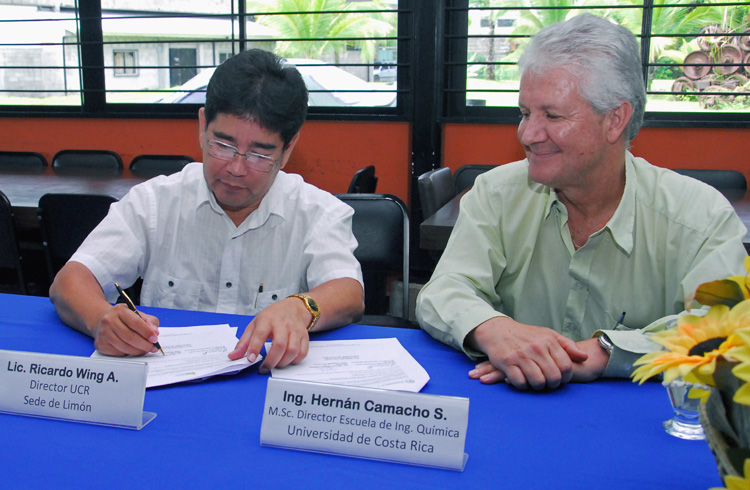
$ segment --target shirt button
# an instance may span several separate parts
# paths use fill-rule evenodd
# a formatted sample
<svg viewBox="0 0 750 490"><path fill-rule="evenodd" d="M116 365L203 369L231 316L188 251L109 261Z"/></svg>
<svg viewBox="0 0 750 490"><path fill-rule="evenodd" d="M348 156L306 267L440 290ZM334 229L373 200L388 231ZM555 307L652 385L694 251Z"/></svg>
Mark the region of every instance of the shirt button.
<svg viewBox="0 0 750 490"><path fill-rule="evenodd" d="M232 283L231 282L227 282L226 285L227 288L231 288L232 287Z"/></svg>
<svg viewBox="0 0 750 490"><path fill-rule="evenodd" d="M272 300L277 300L278 296L277 294L273 294L272 296Z"/></svg>
<svg viewBox="0 0 750 490"><path fill-rule="evenodd" d="M170 280L168 283L169 288L170 287L173 287L174 286L174 282Z"/></svg>

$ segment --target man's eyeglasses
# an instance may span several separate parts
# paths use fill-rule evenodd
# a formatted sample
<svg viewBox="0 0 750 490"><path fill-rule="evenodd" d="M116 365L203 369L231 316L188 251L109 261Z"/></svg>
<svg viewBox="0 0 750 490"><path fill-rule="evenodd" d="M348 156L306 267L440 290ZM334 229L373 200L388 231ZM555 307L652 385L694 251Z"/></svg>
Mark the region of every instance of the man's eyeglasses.
<svg viewBox="0 0 750 490"><path fill-rule="evenodd" d="M263 172L269 172L278 163L279 159L275 159L271 157L257 153L249 151L245 153L240 153L236 147L213 139L206 139L209 155L220 160L231 161L238 155L242 157L250 168Z"/></svg>

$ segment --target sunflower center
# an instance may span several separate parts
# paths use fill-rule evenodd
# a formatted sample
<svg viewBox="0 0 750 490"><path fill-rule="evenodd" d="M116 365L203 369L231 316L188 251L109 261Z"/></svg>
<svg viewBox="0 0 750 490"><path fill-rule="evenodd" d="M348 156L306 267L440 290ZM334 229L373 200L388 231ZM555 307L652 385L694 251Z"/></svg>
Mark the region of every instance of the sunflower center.
<svg viewBox="0 0 750 490"><path fill-rule="evenodd" d="M703 356L707 353L712 351L718 349L723 342L728 338L726 337L719 337L706 340L697 344L689 351L688 355L692 355Z"/></svg>

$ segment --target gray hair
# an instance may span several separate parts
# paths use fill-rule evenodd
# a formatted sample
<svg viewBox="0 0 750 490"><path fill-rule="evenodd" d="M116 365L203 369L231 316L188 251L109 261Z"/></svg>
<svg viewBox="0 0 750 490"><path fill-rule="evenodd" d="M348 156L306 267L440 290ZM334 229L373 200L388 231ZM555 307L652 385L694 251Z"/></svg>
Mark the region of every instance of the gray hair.
<svg viewBox="0 0 750 490"><path fill-rule="evenodd" d="M564 69L578 80L578 92L598 114L604 114L618 107L623 100L630 102L633 108L633 114L625 130L627 145L635 138L643 122L646 97L638 43L634 35L627 29L595 15L584 13L562 22L547 26L534 36L521 57L518 64L522 76L528 72L539 74L556 69Z"/></svg>

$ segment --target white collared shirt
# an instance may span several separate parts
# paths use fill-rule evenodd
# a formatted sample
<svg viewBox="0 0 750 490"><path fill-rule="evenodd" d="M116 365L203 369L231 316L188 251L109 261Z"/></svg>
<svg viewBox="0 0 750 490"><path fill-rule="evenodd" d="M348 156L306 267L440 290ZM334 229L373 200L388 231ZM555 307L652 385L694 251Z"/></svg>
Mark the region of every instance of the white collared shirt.
<svg viewBox="0 0 750 490"><path fill-rule="evenodd" d="M116 299L115 281L124 287L131 285L140 276L144 280L140 302L149 306L253 315L274 302L295 293L307 291L332 279L348 277L363 282L360 266L353 253L357 245L351 226L353 210L334 196L304 182L301 176L280 172L258 207L238 228L220 207L205 181L201 162L194 162L177 174L157 177L135 187L121 200L111 206L109 214L89 236L70 260L80 262L90 269L101 285L109 302Z"/></svg>

